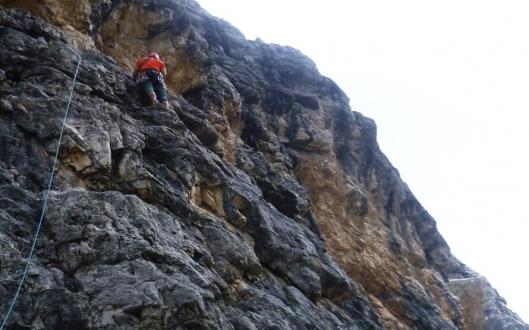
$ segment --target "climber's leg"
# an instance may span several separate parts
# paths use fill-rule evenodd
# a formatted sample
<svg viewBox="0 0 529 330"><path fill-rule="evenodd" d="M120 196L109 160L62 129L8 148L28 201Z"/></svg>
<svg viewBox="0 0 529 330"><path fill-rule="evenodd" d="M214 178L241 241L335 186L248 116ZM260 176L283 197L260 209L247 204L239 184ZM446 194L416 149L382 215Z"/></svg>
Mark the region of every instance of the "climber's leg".
<svg viewBox="0 0 529 330"><path fill-rule="evenodd" d="M143 82L143 89L146 94L148 98L149 105L153 105L157 103L157 99L153 84L150 80L147 80Z"/></svg>
<svg viewBox="0 0 529 330"><path fill-rule="evenodd" d="M157 100L156 95L154 91L150 91L152 92L148 92L147 94L149 101L149 105L153 105L157 103Z"/></svg>
<svg viewBox="0 0 529 330"><path fill-rule="evenodd" d="M158 99L167 110L169 108L169 104L167 99L167 95L165 89L165 87L163 83L159 81L153 83L153 87L155 92Z"/></svg>

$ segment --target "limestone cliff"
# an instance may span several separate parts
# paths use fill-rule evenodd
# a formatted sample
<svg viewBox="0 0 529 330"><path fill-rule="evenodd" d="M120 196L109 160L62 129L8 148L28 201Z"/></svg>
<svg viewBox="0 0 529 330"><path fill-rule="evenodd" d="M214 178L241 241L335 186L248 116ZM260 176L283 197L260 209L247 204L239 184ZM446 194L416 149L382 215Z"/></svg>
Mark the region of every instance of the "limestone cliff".
<svg viewBox="0 0 529 330"><path fill-rule="evenodd" d="M83 55L47 217L29 274L8 329L520 329L528 329L487 282L452 256L430 215L422 207L377 146L375 123L349 108L347 96L331 80L320 75L313 62L295 49L246 40L239 31L221 19L211 16L192 0L0 0L5 9L0 10L0 305L3 314L16 288L42 202L68 93L78 59L75 51ZM155 48L168 65L171 110L142 106L130 76L133 62L146 50Z"/></svg>

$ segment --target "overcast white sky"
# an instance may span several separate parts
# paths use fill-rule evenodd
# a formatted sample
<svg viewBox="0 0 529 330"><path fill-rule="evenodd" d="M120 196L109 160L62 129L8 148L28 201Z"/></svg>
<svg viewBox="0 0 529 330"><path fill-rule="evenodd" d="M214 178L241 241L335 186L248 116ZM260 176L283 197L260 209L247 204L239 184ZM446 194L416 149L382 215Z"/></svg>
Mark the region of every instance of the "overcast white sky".
<svg viewBox="0 0 529 330"><path fill-rule="evenodd" d="M351 1L337 0L197 0L210 13L227 20L242 31L249 40L258 37L267 42L294 46L317 62L320 72L336 81L347 94L352 108L374 119L378 127L378 139L381 147L420 201L436 219L440 230L458 258L489 279L515 312L529 323L529 268L527 264L529 247L529 222L526 202L529 185L529 2L525 0L488 1L458 0L433 1L429 0L355 0Z"/></svg>

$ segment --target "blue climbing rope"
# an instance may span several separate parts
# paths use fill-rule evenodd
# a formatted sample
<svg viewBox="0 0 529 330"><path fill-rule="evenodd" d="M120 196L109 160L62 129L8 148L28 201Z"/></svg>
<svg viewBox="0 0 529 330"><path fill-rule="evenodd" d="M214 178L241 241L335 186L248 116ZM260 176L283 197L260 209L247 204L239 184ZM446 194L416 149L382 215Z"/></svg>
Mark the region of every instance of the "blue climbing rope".
<svg viewBox="0 0 529 330"><path fill-rule="evenodd" d="M33 238L32 243L23 274L20 280L15 294L8 311L3 320L0 330L4 330L5 326L6 326L20 293L20 292L28 273L30 263L32 259L38 238L48 206L48 200L54 177L59 154L60 147L62 142L66 122L74 91L74 89L82 59L83 56L74 51L79 57L79 59L74 76L68 101L59 137L59 139L55 155L49 180L47 189L44 200L43 207L37 227L36 231Z"/></svg>

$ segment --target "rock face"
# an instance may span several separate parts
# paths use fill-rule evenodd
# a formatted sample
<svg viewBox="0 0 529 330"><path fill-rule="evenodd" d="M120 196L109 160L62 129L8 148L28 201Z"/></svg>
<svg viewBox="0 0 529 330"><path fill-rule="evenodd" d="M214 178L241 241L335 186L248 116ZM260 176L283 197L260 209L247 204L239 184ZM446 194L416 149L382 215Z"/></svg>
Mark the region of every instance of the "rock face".
<svg viewBox="0 0 529 330"><path fill-rule="evenodd" d="M450 289L459 297L463 315L466 323L477 329L485 329L489 330L498 329L526 329L527 327L522 326L519 319L513 318L509 312L503 299L498 299L498 294L492 287L484 277L478 277L462 279L454 279L449 282Z"/></svg>
<svg viewBox="0 0 529 330"><path fill-rule="evenodd" d="M28 277L7 329L505 329L528 329L485 280L453 257L431 216L423 209L378 147L374 122L349 109L347 96L330 80L320 75L312 61L292 48L249 41L227 23L206 13L194 1L178 0L119 1L97 0L62 1L44 0L0 1L3 6L22 8L32 13L12 9L0 11L0 302L3 314L12 298L25 261L58 140L61 121L78 59L76 51L83 55L46 219ZM137 56L154 47L168 63L171 111L142 105L129 72Z"/></svg>

